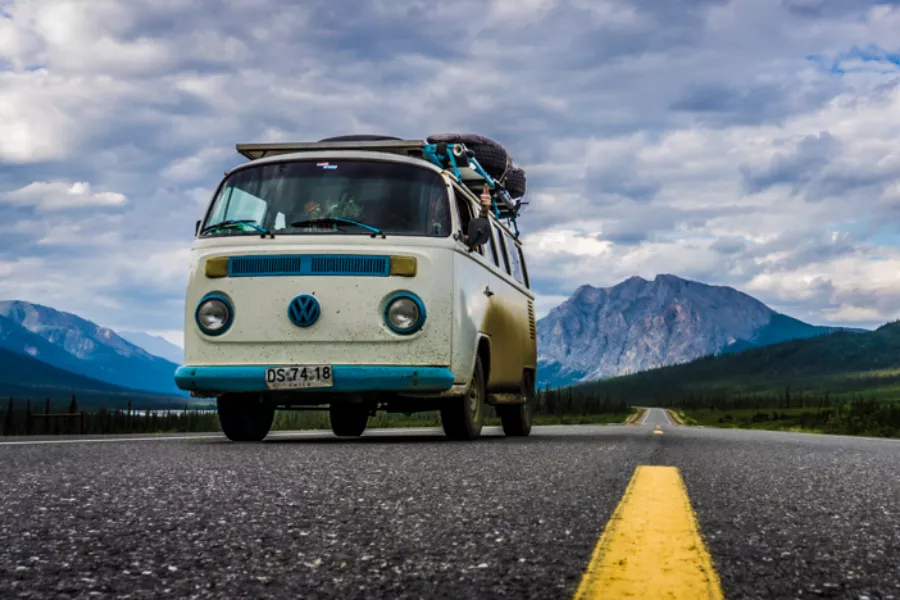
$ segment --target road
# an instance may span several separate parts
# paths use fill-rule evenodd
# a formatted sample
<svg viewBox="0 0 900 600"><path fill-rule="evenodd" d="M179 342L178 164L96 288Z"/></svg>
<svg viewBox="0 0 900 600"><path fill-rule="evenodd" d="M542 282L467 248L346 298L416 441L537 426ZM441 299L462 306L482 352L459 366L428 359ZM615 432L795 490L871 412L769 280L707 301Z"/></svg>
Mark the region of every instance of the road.
<svg viewBox="0 0 900 600"><path fill-rule="evenodd" d="M641 425L655 426L672 425L674 424L665 410L654 408L650 408L645 413L640 422Z"/></svg>
<svg viewBox="0 0 900 600"><path fill-rule="evenodd" d="M447 442L436 430L374 431L349 442L326 433L277 433L261 444L234 444L215 434L66 440L0 439L0 596L6 598L516 598L564 599L628 585L645 597L697 597L685 591L706 550L712 562L708 598L721 588L726 598L900 598L900 441L676 426L654 408L638 426L537 427L528 439L505 438L495 428L476 443ZM645 535L646 544L632 544L627 560L603 567L628 546L628 535ZM703 532L697 543L685 544L692 522ZM677 561L674 577L653 561Z"/></svg>

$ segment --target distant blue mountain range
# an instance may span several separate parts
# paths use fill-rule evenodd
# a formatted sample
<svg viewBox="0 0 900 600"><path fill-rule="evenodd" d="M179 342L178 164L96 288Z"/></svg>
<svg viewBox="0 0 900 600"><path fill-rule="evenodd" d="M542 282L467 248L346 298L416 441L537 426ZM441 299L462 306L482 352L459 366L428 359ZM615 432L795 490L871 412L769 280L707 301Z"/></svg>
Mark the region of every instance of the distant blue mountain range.
<svg viewBox="0 0 900 600"><path fill-rule="evenodd" d="M178 365L184 364L184 353L183 349L161 337L138 331L117 331L120 337L154 355L165 359Z"/></svg>
<svg viewBox="0 0 900 600"><path fill-rule="evenodd" d="M131 391L137 394L187 398L188 394L177 388L174 382L175 363L155 355L123 338L111 330L72 314L59 311L49 307L22 301L1 301L0 306L0 349L8 359L12 354L31 359L24 361L0 360L0 394L6 395L13 386L44 386L50 389L88 389L126 394Z"/></svg>

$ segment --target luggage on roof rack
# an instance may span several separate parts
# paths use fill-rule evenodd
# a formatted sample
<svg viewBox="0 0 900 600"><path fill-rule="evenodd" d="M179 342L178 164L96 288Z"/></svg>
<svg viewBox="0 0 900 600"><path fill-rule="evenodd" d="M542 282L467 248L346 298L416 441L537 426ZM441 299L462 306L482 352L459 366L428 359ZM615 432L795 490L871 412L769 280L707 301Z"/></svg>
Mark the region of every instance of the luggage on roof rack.
<svg viewBox="0 0 900 600"><path fill-rule="evenodd" d="M236 148L239 153L250 160L285 154L328 151L362 151L391 153L425 160L451 172L460 183L478 195L486 182L491 188L495 206L494 213L498 218L515 220L525 203L521 200L525 192L525 172L517 167L501 145L488 138L474 134L439 134L424 140L404 140L390 136L370 135L351 135L326 138L317 142L292 143L288 142L252 143L237 144Z"/></svg>
<svg viewBox="0 0 900 600"><path fill-rule="evenodd" d="M462 144L470 150L484 170L507 190L512 198L519 198L525 195L526 188L526 180L524 171L516 166L506 150L501 144L489 138L476 134L468 134L448 133L429 136L426 140L431 144Z"/></svg>

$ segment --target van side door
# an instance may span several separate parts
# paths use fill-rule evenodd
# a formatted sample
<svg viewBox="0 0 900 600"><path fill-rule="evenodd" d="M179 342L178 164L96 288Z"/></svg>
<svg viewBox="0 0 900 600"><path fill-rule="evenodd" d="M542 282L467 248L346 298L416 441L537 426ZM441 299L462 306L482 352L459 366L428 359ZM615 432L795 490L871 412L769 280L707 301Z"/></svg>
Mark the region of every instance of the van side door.
<svg viewBox="0 0 900 600"><path fill-rule="evenodd" d="M452 355L452 360L455 382L464 384L471 378L480 335L484 333L484 322L490 309L491 299L485 292L489 289L491 280L488 261L493 259L487 257L483 246L470 252L462 239L468 228L468 224L477 213L474 203L466 192L456 183L451 182L454 200L452 210L457 223L459 239L455 242L453 256L453 275L454 281Z"/></svg>
<svg viewBox="0 0 900 600"><path fill-rule="evenodd" d="M513 268L506 249L507 244L502 228L491 218L492 236L490 242L493 256L497 259L492 265L489 285L492 292L488 313L485 318L483 330L491 339L491 372L489 380L489 389L496 392L517 392L522 379L525 356L523 349L523 327L526 327L525 297L520 289L512 283Z"/></svg>

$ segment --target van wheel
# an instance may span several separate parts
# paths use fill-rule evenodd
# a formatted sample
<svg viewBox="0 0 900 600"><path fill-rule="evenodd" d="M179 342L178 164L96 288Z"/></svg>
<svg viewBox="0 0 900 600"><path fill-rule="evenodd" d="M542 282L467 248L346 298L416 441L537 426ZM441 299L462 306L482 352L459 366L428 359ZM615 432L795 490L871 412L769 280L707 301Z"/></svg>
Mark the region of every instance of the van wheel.
<svg viewBox="0 0 900 600"><path fill-rule="evenodd" d="M274 419L275 407L272 403L262 402L258 394L227 394L217 398L217 410L222 431L229 440L237 442L257 442L263 440L270 431Z"/></svg>
<svg viewBox="0 0 900 600"><path fill-rule="evenodd" d="M479 437L482 431L485 413L485 390L484 373L481 358L477 357L472 379L464 395L456 398L448 399L448 406L441 409L441 421L443 429L447 437L457 440L473 440Z"/></svg>
<svg viewBox="0 0 900 600"><path fill-rule="evenodd" d="M329 408L329 415L332 432L336 435L343 437L357 437L361 436L367 426L369 414L368 406L360 403L332 403Z"/></svg>
<svg viewBox="0 0 900 600"><path fill-rule="evenodd" d="M502 424L503 431L506 436L524 437L530 434L532 427L534 404L534 381L532 376L528 374L523 376L521 394L524 398L524 403L517 405L499 405L495 407Z"/></svg>

